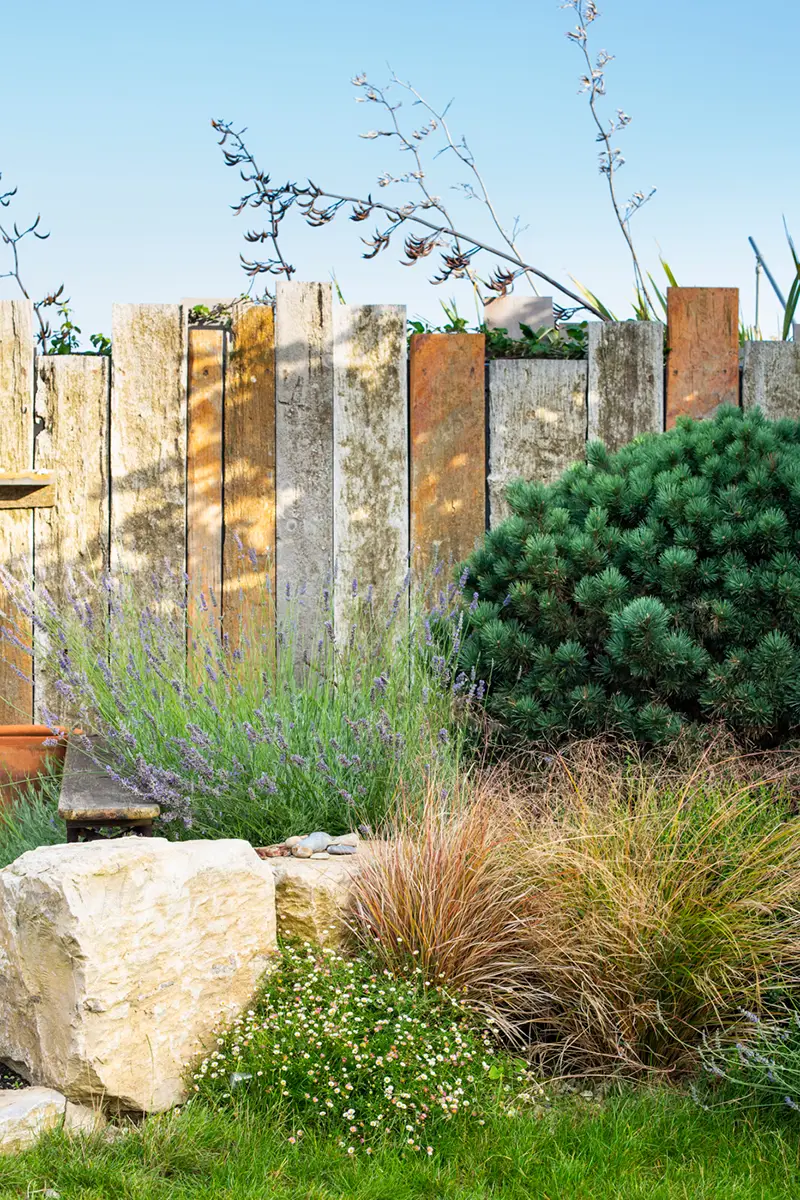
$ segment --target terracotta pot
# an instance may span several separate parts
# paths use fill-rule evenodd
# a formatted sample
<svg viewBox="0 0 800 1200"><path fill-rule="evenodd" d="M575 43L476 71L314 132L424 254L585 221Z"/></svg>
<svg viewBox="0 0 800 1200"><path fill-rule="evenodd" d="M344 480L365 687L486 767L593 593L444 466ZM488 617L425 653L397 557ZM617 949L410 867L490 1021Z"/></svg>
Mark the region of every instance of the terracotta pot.
<svg viewBox="0 0 800 1200"><path fill-rule="evenodd" d="M60 729L55 732L46 726L26 725L0 725L0 805L10 804L13 794L13 785L29 782L37 787L41 776L53 768L63 767L67 744L66 730ZM58 739L56 744L47 744L53 741L54 737Z"/></svg>

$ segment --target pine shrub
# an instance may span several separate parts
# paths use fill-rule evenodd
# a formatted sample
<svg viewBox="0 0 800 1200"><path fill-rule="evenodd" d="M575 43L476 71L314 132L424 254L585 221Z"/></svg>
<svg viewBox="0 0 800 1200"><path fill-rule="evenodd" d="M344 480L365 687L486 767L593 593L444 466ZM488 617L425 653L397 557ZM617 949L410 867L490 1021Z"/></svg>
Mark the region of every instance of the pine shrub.
<svg viewBox="0 0 800 1200"><path fill-rule="evenodd" d="M510 733L527 738L552 740L611 731L646 742L664 742L688 724L723 723L739 736L766 743L792 734L800 722L800 422L768 420L758 411L721 410L711 421L682 420L669 432L642 436L613 455L598 441L587 445L587 462L573 465L554 484L514 481L506 493L513 515L490 532L463 569L466 595L461 665L489 680L488 711Z"/></svg>

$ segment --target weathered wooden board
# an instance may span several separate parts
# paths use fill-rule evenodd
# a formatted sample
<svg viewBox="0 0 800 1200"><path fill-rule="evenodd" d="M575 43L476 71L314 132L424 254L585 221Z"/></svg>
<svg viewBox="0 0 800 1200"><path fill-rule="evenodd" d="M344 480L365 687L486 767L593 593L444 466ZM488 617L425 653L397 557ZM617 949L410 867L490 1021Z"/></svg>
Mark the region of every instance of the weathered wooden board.
<svg viewBox="0 0 800 1200"><path fill-rule="evenodd" d="M668 340L666 410L666 427L670 429L681 415L701 418L711 416L722 404L739 405L739 370L738 329L739 291L735 288L668 288Z"/></svg>
<svg viewBox="0 0 800 1200"><path fill-rule="evenodd" d="M33 466L34 415L33 410L33 377L34 355L32 306L28 300L0 300L0 468L13 471L30 470ZM32 720L33 691L30 681L32 664L29 655L0 634L0 723L26 723ZM32 547L33 515L30 509L0 511L0 564L28 583L32 581ZM17 612L0 584L0 629L7 628L27 646L31 646L31 625ZM25 680L17 672L23 672Z"/></svg>
<svg viewBox="0 0 800 1200"><path fill-rule="evenodd" d="M486 529L486 419L484 377L485 337L479 334L419 334L411 338L410 361L411 546L414 564L418 569L433 561L458 562L467 556Z"/></svg>
<svg viewBox="0 0 800 1200"><path fill-rule="evenodd" d="M521 478L551 483L569 466L584 457L586 436L587 363L569 360L496 360L489 363L490 525L495 526L509 514L504 490L512 480Z"/></svg>
<svg viewBox="0 0 800 1200"><path fill-rule="evenodd" d="M222 329L189 328L188 338L187 516L187 573L189 578L188 605L189 628L196 631L199 622L207 624L207 612L215 613L219 620L222 615L222 536L223 466L223 403L224 333Z"/></svg>
<svg viewBox="0 0 800 1200"><path fill-rule="evenodd" d="M109 530L108 430L110 358L82 355L39 357L36 361L36 413L41 423L35 447L36 468L52 470L57 476L57 506L36 511L34 518L35 567L37 588L44 586L58 607L65 608L72 588L70 575L78 592L96 605L102 595L98 575L108 564ZM46 722L48 712L65 719L68 715L41 658L37 657L34 704L35 718ZM83 574L98 580L96 588L84 582Z"/></svg>
<svg viewBox="0 0 800 1200"><path fill-rule="evenodd" d="M371 586L378 600L390 600L402 587L409 555L406 309L402 306L335 306L333 314L334 346L334 556L337 570L336 629L341 634L347 624L355 589L362 596Z"/></svg>
<svg viewBox="0 0 800 1200"><path fill-rule="evenodd" d="M610 450L615 451L641 434L661 431L664 427L664 327L661 323L636 321L616 323L598 321L588 324L588 440L602 440Z"/></svg>
<svg viewBox="0 0 800 1200"><path fill-rule="evenodd" d="M174 589L182 591L186 557L186 367L185 329L181 306L157 304L114 304L112 310L113 345L110 444L112 502L111 509L111 559L113 569L121 568L147 580L152 572L165 573L167 562L174 575Z"/></svg>
<svg viewBox="0 0 800 1200"><path fill-rule="evenodd" d="M223 573L223 601L225 629L231 638L237 637L237 629L259 610L263 611L265 582L274 592L275 580L276 509L275 442L275 348L274 309L264 305L252 305L234 317L226 374L225 399L225 463Z"/></svg>
<svg viewBox="0 0 800 1200"><path fill-rule="evenodd" d="M278 281L276 303L276 447L277 503L276 587L279 618L296 605L298 647L320 633L316 607L323 588L333 577L333 396L332 289L330 284ZM290 604L291 596L300 598Z"/></svg>
<svg viewBox="0 0 800 1200"><path fill-rule="evenodd" d="M759 406L769 419L785 418L800 419L800 342L783 342L754 341L745 343L742 377L742 407L747 409Z"/></svg>

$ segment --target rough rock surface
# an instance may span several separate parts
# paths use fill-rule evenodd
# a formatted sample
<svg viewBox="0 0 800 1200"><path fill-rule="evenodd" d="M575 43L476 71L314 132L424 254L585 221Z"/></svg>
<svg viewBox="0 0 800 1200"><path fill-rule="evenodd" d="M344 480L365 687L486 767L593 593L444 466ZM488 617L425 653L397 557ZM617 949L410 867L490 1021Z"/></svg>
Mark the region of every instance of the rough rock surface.
<svg viewBox="0 0 800 1200"><path fill-rule="evenodd" d="M273 875L275 881L278 930L281 935L310 941L319 945L336 946L341 944L346 934L345 911L349 901L352 881L358 870L370 859L370 848L362 842L358 852L351 857L299 859L294 857L263 860L262 866Z"/></svg>
<svg viewBox="0 0 800 1200"><path fill-rule="evenodd" d="M34 1082L53 1086L75 1102L102 1103L115 1110L159 1111L183 1100L185 1067L206 1044L218 1025L249 1002L276 946L274 883L251 847L243 841L226 840L171 843L163 839L129 838L43 848L28 852L0 872L0 1058Z"/></svg>
<svg viewBox="0 0 800 1200"><path fill-rule="evenodd" d="M103 1117L99 1111L71 1103L59 1092L48 1088L37 1087L20 1090L0 1090L0 1153L15 1153L33 1144L44 1131L63 1125L69 1132L90 1132L103 1124Z"/></svg>

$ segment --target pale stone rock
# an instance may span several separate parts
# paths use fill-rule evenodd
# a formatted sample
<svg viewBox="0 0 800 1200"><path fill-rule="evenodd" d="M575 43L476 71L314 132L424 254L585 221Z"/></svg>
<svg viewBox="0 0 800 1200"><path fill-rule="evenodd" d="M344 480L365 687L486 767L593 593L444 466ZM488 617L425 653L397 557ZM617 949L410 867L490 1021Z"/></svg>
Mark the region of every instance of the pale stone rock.
<svg viewBox="0 0 800 1200"><path fill-rule="evenodd" d="M352 881L357 872L371 857L369 847L363 843L358 853L345 858L311 859L286 858L263 860L261 866L273 874L275 882L278 931L282 936L296 938L324 946L339 946L346 937L346 912L350 900Z"/></svg>
<svg viewBox="0 0 800 1200"><path fill-rule="evenodd" d="M0 1090L0 1153L16 1153L35 1143L39 1136L47 1130L63 1126L66 1130L74 1132L92 1132L105 1124L102 1115L98 1110L70 1103L63 1094L50 1088L33 1087L19 1090Z"/></svg>
<svg viewBox="0 0 800 1200"><path fill-rule="evenodd" d="M179 1103L185 1096L184 1078L187 1065L206 1046L217 1027L248 1004L276 948L274 883L250 844L228 840L171 843L163 839L127 838L117 840L45 847L28 852L0 872L0 1058L32 1080L58 1088L76 1103L101 1101L113 1110L160 1111Z"/></svg>

